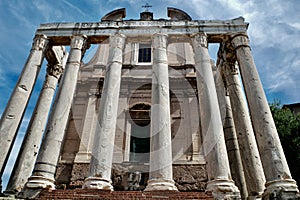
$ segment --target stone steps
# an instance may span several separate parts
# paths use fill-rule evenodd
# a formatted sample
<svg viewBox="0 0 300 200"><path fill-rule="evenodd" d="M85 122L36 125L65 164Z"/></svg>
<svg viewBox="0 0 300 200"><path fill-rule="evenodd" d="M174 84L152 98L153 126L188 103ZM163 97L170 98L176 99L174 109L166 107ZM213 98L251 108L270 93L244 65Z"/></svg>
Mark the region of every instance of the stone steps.
<svg viewBox="0 0 300 200"><path fill-rule="evenodd" d="M58 199L73 200L78 199L109 200L119 200L121 199L126 200L130 200L134 199L135 200L146 199L165 200L169 199L176 200L186 199L187 200L191 199L198 200L209 200L207 199L213 200L213 196L209 193L201 192L186 192L164 191L154 191L150 192L132 191L105 191L89 189L76 189L72 190L43 190L36 199L43 200L54 199Z"/></svg>

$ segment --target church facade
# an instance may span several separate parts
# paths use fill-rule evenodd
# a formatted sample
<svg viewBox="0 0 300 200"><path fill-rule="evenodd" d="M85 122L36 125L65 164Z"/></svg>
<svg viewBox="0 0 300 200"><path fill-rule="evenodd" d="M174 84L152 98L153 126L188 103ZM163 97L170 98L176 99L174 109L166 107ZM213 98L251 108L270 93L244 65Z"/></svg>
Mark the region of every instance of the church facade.
<svg viewBox="0 0 300 200"><path fill-rule="evenodd" d="M37 29L30 55L5 111L2 116L0 125L1 135L0 147L2 153L0 162L2 174L38 73L44 58L48 61L47 75L7 187L4 194L15 194L30 198L34 197L42 188L63 189L71 190L76 188L123 191L160 191L211 192L215 199L248 199L297 198L298 188L290 173L252 55L247 34L248 25L242 17L230 20L194 20L184 11L174 8L168 8L168 19L154 19L153 14L147 10L140 14L140 20L125 20L126 9L114 10L103 17L100 22L82 23L59 23L43 24ZM91 44L97 44L97 50L89 62L83 64L82 59ZM220 44L216 62L210 59L208 46L213 43ZM69 53L63 46L70 46Z"/></svg>

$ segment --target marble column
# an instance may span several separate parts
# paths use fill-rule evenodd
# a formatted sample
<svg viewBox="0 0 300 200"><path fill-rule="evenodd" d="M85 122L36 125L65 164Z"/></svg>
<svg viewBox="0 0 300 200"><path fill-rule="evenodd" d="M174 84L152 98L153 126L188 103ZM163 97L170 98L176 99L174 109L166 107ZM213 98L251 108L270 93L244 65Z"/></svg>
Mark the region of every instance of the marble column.
<svg viewBox="0 0 300 200"><path fill-rule="evenodd" d="M296 198L296 194L298 190L296 183L292 178L280 141L270 109L261 83L250 49L248 37L244 34L237 34L232 37L231 45L235 48L237 59L239 65L242 78L252 120L257 142L266 179L266 189L263 195L264 200L274 197L285 199L291 199Z"/></svg>
<svg viewBox="0 0 300 200"><path fill-rule="evenodd" d="M224 123L224 132L227 150L230 163L230 167L233 178L240 191L242 199L246 199L248 197L247 186L242 163L241 155L241 151L239 147L237 136L235 128L235 124L233 118L232 103L231 105L230 99L227 92L225 98L226 102L226 115Z"/></svg>
<svg viewBox="0 0 300 200"><path fill-rule="evenodd" d="M238 74L238 70L235 65L236 60L230 51L230 49L226 49L223 54L225 61L223 64L223 71L230 99L232 105L233 117L235 124L237 134L238 132L238 137L239 147L241 151L241 155L246 179L249 198L252 199L260 198L264 191L265 177L256 141L251 121L246 102L244 100L243 94L243 90L239 80ZM255 174L255 176L252 175Z"/></svg>
<svg viewBox="0 0 300 200"><path fill-rule="evenodd" d="M41 67L49 41L45 35L36 35L33 42L31 50L29 56L14 90L2 115L0 123L0 150L1 154L0 159L0 178L4 171L11 150L15 139L26 108L30 97Z"/></svg>
<svg viewBox="0 0 300 200"><path fill-rule="evenodd" d="M152 74L152 94L151 117L151 127L150 131L151 136L150 143L150 168L148 184L145 191L162 190L177 190L173 180L172 165L172 156L171 133L170 108L169 79L168 73L167 42L168 36L165 34L157 33L152 36L153 57Z"/></svg>
<svg viewBox="0 0 300 200"><path fill-rule="evenodd" d="M108 65L107 65L102 94L100 102L100 111L98 116L98 120L95 134L91 160L90 167L90 174L88 178L86 178L84 183L83 188L97 189L108 190L113 190L113 186L111 184L111 177L112 161L115 137L116 125L118 109L118 105L120 88L122 67L123 55L123 51L125 43L125 36L121 34L115 34L117 35L112 35L109 39L110 48L109 53Z"/></svg>
<svg viewBox="0 0 300 200"><path fill-rule="evenodd" d="M236 125L233 118L233 114L232 107L229 95L227 86L224 82L224 73L222 73L223 60L219 56L218 61L218 67L216 71L215 78L216 89L219 103L219 106L221 110L221 116L223 123L223 128L228 156L230 167L232 178L239 189L241 194L242 199L247 199L248 195L245 177L244 175L244 171L241 158L241 154L238 142L236 129Z"/></svg>
<svg viewBox="0 0 300 200"><path fill-rule="evenodd" d="M50 188L54 189L56 167L59 159L62 142L67 124L71 106L73 99L77 82L77 78L79 69L84 52L86 48L86 36L82 35L75 35L71 37L70 52L68 58L64 75L62 79L61 88L60 88L53 106L51 115L49 120L47 126L44 136L37 158L33 172L31 176L28 180L25 186L25 197L31 196L31 191L41 188Z"/></svg>
<svg viewBox="0 0 300 200"><path fill-rule="evenodd" d="M202 135L203 135L203 147L204 153L207 163L207 169L209 181L206 190L208 191L212 191L213 196L220 199L231 198L240 198L240 193L231 178L228 157L225 142L223 128L217 96L208 50L207 36L203 32L192 36L192 43L194 51L195 67L196 69L197 85L199 96L200 115Z"/></svg>
<svg viewBox="0 0 300 200"><path fill-rule="evenodd" d="M28 127L20 150L12 172L5 193L8 194L12 194L20 192L24 186L27 180L30 176L33 169L37 154L38 153L43 134L46 124L48 116L53 99L57 86L58 80L63 72L66 59L67 56L64 47L53 47L47 51L52 52L50 58L47 57L48 63L47 72L43 86L38 100L30 122Z"/></svg>

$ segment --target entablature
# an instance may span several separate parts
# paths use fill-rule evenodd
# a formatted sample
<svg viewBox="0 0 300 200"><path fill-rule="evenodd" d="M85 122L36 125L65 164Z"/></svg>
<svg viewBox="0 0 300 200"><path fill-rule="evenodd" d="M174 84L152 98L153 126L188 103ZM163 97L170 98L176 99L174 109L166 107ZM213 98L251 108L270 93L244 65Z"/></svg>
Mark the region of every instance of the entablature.
<svg viewBox="0 0 300 200"><path fill-rule="evenodd" d="M70 45L70 36L74 35L83 34L87 36L91 44L97 44L103 42L111 35L117 34L117 33L126 35L128 37L133 37L141 35L149 35L150 36L155 33L165 33L171 36L175 36L178 38L183 35L192 35L201 32L206 33L208 37L208 42L213 43L222 41L222 39L228 35L239 33L246 33L249 24L241 17L230 20L194 20L190 21L182 20L178 21L162 20L143 21L139 20L112 21L92 22L70 23L53 23L41 24L35 33L38 35L44 34L51 40L53 45Z"/></svg>

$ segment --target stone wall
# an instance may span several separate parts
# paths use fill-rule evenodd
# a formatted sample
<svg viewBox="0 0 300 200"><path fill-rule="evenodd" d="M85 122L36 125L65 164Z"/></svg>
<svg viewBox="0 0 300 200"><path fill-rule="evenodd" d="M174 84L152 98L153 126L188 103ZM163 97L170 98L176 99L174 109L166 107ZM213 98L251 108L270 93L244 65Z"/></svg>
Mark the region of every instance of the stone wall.
<svg viewBox="0 0 300 200"><path fill-rule="evenodd" d="M147 184L149 173L148 174L149 165L141 164L132 164L127 163L123 164L114 164L112 172L112 179L114 188L116 191L129 190L143 190ZM205 165L201 164L177 164L173 166L173 177L175 184L179 191L205 191L207 180L207 174L206 170ZM56 176L56 187L62 189L67 188L72 189L77 188L81 188L83 184L84 179L88 177L89 167L89 163L76 163L72 165L68 164L62 164L62 163L58 165ZM138 185L133 185L133 180L134 178L139 180ZM140 172L140 176L139 179L136 176L135 172Z"/></svg>

